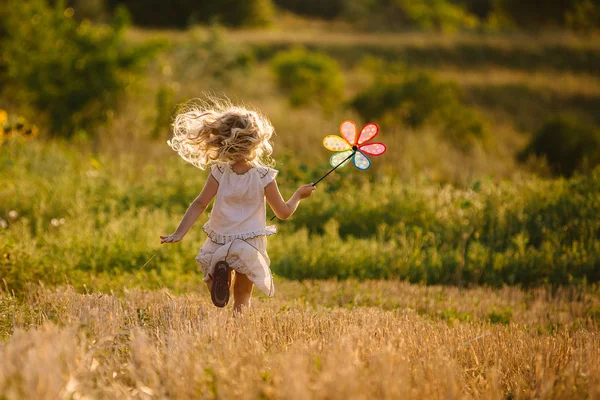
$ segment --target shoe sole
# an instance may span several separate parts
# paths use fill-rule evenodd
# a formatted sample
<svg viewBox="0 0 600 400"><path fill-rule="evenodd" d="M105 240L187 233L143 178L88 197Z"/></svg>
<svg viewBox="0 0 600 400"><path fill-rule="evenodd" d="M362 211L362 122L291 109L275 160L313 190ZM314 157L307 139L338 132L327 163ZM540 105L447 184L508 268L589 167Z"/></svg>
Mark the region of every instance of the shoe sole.
<svg viewBox="0 0 600 400"><path fill-rule="evenodd" d="M226 306L228 302L230 295L230 267L226 261L219 261L215 266L214 274L213 279L211 291L211 297L213 304L217 307L221 308Z"/></svg>

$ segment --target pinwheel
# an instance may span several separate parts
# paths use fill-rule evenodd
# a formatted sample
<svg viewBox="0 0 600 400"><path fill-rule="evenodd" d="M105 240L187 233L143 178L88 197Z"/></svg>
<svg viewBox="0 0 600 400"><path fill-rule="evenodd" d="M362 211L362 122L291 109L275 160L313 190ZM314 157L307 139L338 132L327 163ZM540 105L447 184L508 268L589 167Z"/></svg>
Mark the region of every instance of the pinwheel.
<svg viewBox="0 0 600 400"><path fill-rule="evenodd" d="M378 126L374 123L367 123L361 130L357 136L357 126L353 121L347 120L340 124L340 136L334 135L329 135L324 138L323 145L329 150L337 152L330 158L330 163L333 168L324 175L312 185L315 186L338 168L343 167L349 163L352 158L355 167L361 170L366 170L371 166L371 162L367 155L376 156L383 154L386 150L385 144L378 142L369 143L379 132ZM276 219L274 215L270 220Z"/></svg>
<svg viewBox="0 0 600 400"><path fill-rule="evenodd" d="M332 172L339 167L343 167L349 163L351 158L356 168L360 170L367 170L371 165L371 161L367 155L376 156L383 154L386 150L386 146L380 142L375 142L369 143L379 132L378 126L374 123L367 123L361 130L357 136L357 125L352 121L346 120L341 123L340 128L340 136L334 135L329 135L324 138L323 145L329 150L337 152L329 159L333 169L316 181L314 185L318 183Z"/></svg>

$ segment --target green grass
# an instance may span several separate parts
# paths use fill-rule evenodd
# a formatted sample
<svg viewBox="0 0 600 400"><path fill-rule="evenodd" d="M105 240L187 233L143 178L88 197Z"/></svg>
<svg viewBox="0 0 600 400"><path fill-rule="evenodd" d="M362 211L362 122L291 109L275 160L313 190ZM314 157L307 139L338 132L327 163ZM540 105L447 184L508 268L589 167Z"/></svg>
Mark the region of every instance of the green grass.
<svg viewBox="0 0 600 400"><path fill-rule="evenodd" d="M281 232L268 241L274 274L292 279L405 279L412 282L459 285L483 284L495 286L515 284L524 286L578 284L600 281L600 222L596 217L600 211L600 173L599 169L589 176L554 180L533 179L495 184L491 181L478 181L472 187L463 189L424 181L406 182L344 172L322 185L313 197L306 201L292 219L278 223ZM59 143L15 142L3 147L0 157L0 215L9 225L2 233L0 271L9 289L21 292L31 283L71 284L80 289L118 290L124 285L185 290L202 284L193 259L204 238L200 228L205 215L181 244L160 248L158 235L173 231L188 204L200 190L207 175L172 156L159 159L146 158L130 153L94 155L82 147L77 150ZM297 182L283 164L279 179L283 192L289 195ZM147 267L143 275L135 272L156 252L156 257Z"/></svg>

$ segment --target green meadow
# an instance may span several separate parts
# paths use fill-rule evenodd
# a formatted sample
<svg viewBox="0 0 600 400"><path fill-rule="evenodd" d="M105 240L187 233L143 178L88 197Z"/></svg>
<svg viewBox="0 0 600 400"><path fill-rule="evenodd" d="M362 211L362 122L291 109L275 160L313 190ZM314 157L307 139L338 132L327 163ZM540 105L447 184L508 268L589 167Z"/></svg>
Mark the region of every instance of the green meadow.
<svg viewBox="0 0 600 400"><path fill-rule="evenodd" d="M151 29L128 26L127 15L118 13L110 26L75 20L71 11L47 16L39 6L14 6L23 19L35 11L50 33L40 33L30 26L7 23L5 85L0 100L3 127L0 151L0 249L3 290L22 294L28 285L72 285L79 290L117 290L124 285L185 291L202 284L193 258L204 238L200 226L208 217L204 215L181 244L161 248L157 236L170 233L205 182L206 172L184 163L167 145L171 119L181 104L195 98L220 97L258 109L271 119L276 129L274 145L281 190L288 197L298 184L314 181L328 170L330 153L320 144L323 136L336 133L341 120L380 124L379 139L388 145L388 153L372 159L373 167L364 172L346 166L327 178L289 221L276 221L280 233L268 241L274 275L285 279L392 279L416 283L458 285L583 286L600 280L600 170L594 166L599 162L600 52L596 34L579 35L568 31L444 32L413 30L402 32L357 31L342 23L310 20L287 14L268 28L232 28L197 26L186 29ZM55 41L60 34L75 35L79 42ZM57 51L34 51L39 41ZM52 100L57 89L62 91L63 100ZM10 42L21 36L21 46ZM42 73L52 68L57 74Z"/></svg>

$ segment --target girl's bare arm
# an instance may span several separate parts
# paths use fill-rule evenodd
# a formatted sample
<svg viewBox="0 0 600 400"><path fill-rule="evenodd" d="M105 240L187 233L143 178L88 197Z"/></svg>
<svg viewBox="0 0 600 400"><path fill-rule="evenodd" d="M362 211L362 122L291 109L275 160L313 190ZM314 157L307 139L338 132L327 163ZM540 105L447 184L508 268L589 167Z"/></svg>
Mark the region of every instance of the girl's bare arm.
<svg viewBox="0 0 600 400"><path fill-rule="evenodd" d="M192 226L199 217L206 209L216 194L218 187L218 183L212 175L210 175L200 195L191 203L178 227L174 233L168 236L160 236L161 240L161 244L166 243L173 243L182 240Z"/></svg>
<svg viewBox="0 0 600 400"><path fill-rule="evenodd" d="M285 202L278 188L276 180L272 180L265 188L266 199L278 219L284 220L290 217L296 210L300 201L305 198L309 197L316 188L311 184L302 185L298 188L289 200Z"/></svg>

